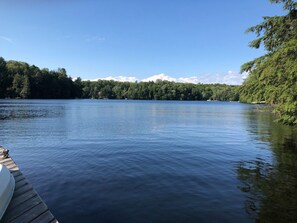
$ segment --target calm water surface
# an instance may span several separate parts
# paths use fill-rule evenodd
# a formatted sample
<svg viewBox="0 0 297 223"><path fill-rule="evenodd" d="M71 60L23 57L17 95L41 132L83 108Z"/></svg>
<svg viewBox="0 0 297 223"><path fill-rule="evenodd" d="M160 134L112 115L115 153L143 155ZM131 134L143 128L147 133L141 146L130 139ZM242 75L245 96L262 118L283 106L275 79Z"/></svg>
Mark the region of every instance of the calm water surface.
<svg viewBox="0 0 297 223"><path fill-rule="evenodd" d="M60 222L149 222L256 222L294 222L297 218L297 156L296 131L291 127L286 127L276 124L268 113L262 111L256 106L225 102L177 102L141 101L80 100L0 100L0 144L10 149L15 160Z"/></svg>

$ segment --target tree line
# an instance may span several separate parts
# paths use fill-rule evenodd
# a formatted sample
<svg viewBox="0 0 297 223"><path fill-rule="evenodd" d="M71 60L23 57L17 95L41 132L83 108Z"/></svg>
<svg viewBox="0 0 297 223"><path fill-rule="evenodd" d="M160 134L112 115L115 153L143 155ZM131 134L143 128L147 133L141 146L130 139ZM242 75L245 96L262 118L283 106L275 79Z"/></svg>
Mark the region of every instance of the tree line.
<svg viewBox="0 0 297 223"><path fill-rule="evenodd" d="M82 96L82 87L80 79L73 81L71 77L67 76L66 70L62 68L57 70L41 69L34 65L30 65L24 62L14 61L6 61L0 56L0 98L17 98L40 99L66 99L80 97Z"/></svg>
<svg viewBox="0 0 297 223"><path fill-rule="evenodd" d="M234 86L222 84L201 84L179 83L166 81L146 82L121 82L110 80L87 81L83 81L79 78L73 81L64 68L60 68L56 70L41 69L34 65L30 65L24 62L12 61L6 61L0 56L0 98L16 98L39 99L65 99L82 98L105 99L127 99L150 100L208 100L235 101L239 101L239 86Z"/></svg>
<svg viewBox="0 0 297 223"><path fill-rule="evenodd" d="M106 98L111 99L127 99L150 100L210 100L233 101L239 101L239 86L234 86L219 84L201 84L179 83L174 82L157 80L156 82L122 82L102 80L95 81L97 82L86 81L82 82L83 88L83 98L91 98L102 99Z"/></svg>

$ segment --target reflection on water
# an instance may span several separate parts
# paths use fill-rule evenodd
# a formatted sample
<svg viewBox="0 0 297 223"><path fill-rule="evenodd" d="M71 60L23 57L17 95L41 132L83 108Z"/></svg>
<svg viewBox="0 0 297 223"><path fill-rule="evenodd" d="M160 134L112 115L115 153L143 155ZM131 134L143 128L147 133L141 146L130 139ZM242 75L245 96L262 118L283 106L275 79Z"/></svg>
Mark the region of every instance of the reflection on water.
<svg viewBox="0 0 297 223"><path fill-rule="evenodd" d="M62 222L186 222L191 223L202 222L293 222L297 217L297 184L296 130L276 124L268 113L255 109L255 106L237 103L207 102L190 102L87 100L0 100L0 143L10 149L15 160L58 219Z"/></svg>
<svg viewBox="0 0 297 223"><path fill-rule="evenodd" d="M241 191L246 194L245 209L252 219L258 222L296 222L297 216L297 135L297 131L290 127L283 126L271 121L269 116L266 114L255 112L250 117L250 130L258 135L258 139L270 143L270 147L273 154L273 159L271 163L264 159L258 159L241 161L236 165L238 178L242 183L239 187ZM258 128L254 128L256 124Z"/></svg>

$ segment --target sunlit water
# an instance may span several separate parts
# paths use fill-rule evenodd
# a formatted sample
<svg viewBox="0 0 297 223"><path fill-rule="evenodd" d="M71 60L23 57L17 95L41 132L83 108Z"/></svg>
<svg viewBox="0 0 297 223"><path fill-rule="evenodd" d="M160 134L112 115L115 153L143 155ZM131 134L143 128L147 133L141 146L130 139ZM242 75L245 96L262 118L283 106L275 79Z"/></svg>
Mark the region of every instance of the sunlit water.
<svg viewBox="0 0 297 223"><path fill-rule="evenodd" d="M285 127L274 123L271 116L256 106L230 102L190 102L86 100L0 100L0 144L11 150L11 154L25 175L34 186L55 216L61 222L194 222L253 222L257 220L269 222L293 222L297 215L297 166L296 131L291 127Z"/></svg>

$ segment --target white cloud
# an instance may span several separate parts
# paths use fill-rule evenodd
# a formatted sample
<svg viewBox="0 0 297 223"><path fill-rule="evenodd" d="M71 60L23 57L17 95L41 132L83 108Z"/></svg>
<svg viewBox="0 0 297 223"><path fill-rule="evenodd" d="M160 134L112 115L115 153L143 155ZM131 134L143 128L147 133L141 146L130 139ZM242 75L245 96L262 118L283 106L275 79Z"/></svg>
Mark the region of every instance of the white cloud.
<svg viewBox="0 0 297 223"><path fill-rule="evenodd" d="M0 39L6 41L10 43L13 43L13 40L11 38L4 36L0 36Z"/></svg>
<svg viewBox="0 0 297 223"><path fill-rule="evenodd" d="M248 74L245 73L241 74L237 72L231 71L229 71L226 73L209 74L201 75L199 78L199 79L201 83L210 84L214 84L216 83L234 85L238 85L242 84L244 80L247 76Z"/></svg>
<svg viewBox="0 0 297 223"><path fill-rule="evenodd" d="M236 72L232 71L228 71L228 72L223 78L223 83L234 84L232 85L236 84L234 85L241 83L243 79L242 80L242 75Z"/></svg>
<svg viewBox="0 0 297 223"><path fill-rule="evenodd" d="M199 83L198 77L197 76L189 77L183 77L175 78L170 76L163 73L155 75L154 75L150 77L146 78L140 81L144 82L148 82L151 81L156 82L158 80L167 81L183 83Z"/></svg>
<svg viewBox="0 0 297 223"><path fill-rule="evenodd" d="M187 83L192 83L196 84L200 83L200 82L197 76L192 76L194 77L181 77L177 79L178 81L176 82Z"/></svg>
<svg viewBox="0 0 297 223"><path fill-rule="evenodd" d="M135 77L131 76L107 76L109 77L99 78L98 78L92 81L103 80L112 80L122 82L135 82L139 80Z"/></svg>
<svg viewBox="0 0 297 223"><path fill-rule="evenodd" d="M166 81L170 81L177 82L177 79L163 73L155 75L154 75L150 77L143 79L142 82L147 82L151 81L156 82L158 80Z"/></svg>
<svg viewBox="0 0 297 223"><path fill-rule="evenodd" d="M139 79L133 76L110 76L93 80L93 81L102 80L111 80L123 82L134 82L138 81L143 82L147 82L151 81L155 82L158 80L175 82L184 83L191 83L198 84L196 83L210 84L214 84L218 83L221 84L240 85L248 75L248 73L245 73L241 74L237 72L231 71L229 71L225 73L209 74L200 75L188 77L178 77L176 78L169 75L163 73L154 75L144 79Z"/></svg>

